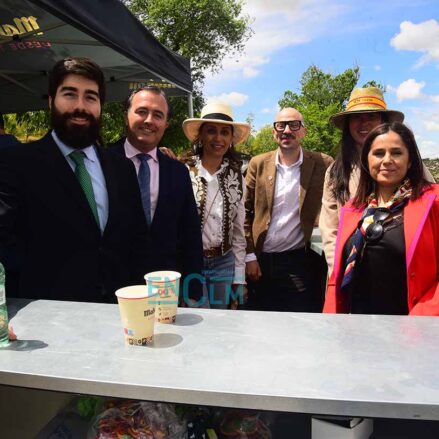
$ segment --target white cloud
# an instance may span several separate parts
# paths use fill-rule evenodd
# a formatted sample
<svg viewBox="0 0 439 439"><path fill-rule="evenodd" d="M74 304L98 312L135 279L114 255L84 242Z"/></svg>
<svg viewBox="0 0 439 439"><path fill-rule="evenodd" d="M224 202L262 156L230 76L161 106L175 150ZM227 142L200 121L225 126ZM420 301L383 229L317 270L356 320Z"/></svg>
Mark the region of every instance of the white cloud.
<svg viewBox="0 0 439 439"><path fill-rule="evenodd" d="M418 24L413 23L410 21L405 21L400 24L400 32L393 37L390 42L391 46L398 50L406 50L420 52L424 54L418 61L416 66L419 67L431 61L439 61L439 24L436 20L432 19Z"/></svg>
<svg viewBox="0 0 439 439"><path fill-rule="evenodd" d="M420 153L422 158L439 158L439 143L438 141L428 140L422 140L417 142Z"/></svg>
<svg viewBox="0 0 439 439"><path fill-rule="evenodd" d="M262 109L261 108L260 113L265 114L270 114L275 112L277 110L272 108L266 107Z"/></svg>
<svg viewBox="0 0 439 439"><path fill-rule="evenodd" d="M438 103L439 103L439 95L434 95L436 96L430 96L430 98L433 102Z"/></svg>
<svg viewBox="0 0 439 439"><path fill-rule="evenodd" d="M247 41L244 54L227 58L223 62L223 67L218 75L206 71L206 77L217 81L240 78L252 78L258 75L262 66L270 62L270 58L276 53L287 47L303 44L310 41L317 36L325 32L331 25L336 17L340 14L341 6L330 0L310 0L296 1L272 0L268 2L264 0L249 0L244 5L243 11L255 20L251 26L255 34Z"/></svg>
<svg viewBox="0 0 439 439"><path fill-rule="evenodd" d="M228 104L234 107L239 107L245 104L250 96L240 93L236 92L232 92L230 93L224 93L220 95L214 96L208 96L207 98L207 102L220 102Z"/></svg>
<svg viewBox="0 0 439 439"><path fill-rule="evenodd" d="M381 66L379 65L375 65L374 68L375 71L381 71Z"/></svg>
<svg viewBox="0 0 439 439"><path fill-rule="evenodd" d="M404 100L410 100L423 98L422 90L426 84L424 81L418 82L414 79L411 78L403 82L397 87L388 86L387 90L396 93L397 99L400 102Z"/></svg>
<svg viewBox="0 0 439 439"><path fill-rule="evenodd" d="M425 121L424 124L425 128L429 131L439 131L439 122L435 121Z"/></svg>

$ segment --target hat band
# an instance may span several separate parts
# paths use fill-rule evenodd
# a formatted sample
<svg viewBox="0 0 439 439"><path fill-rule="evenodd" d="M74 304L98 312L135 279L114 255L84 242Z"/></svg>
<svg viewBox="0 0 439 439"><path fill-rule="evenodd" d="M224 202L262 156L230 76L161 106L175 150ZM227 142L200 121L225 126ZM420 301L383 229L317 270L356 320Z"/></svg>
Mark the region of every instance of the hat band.
<svg viewBox="0 0 439 439"><path fill-rule="evenodd" d="M371 96L364 96L366 97L357 98L350 101L349 102L346 108L347 112L348 111L355 107L359 105L375 105L385 110L386 106L385 102L381 99Z"/></svg>
<svg viewBox="0 0 439 439"><path fill-rule="evenodd" d="M226 121L231 122L233 122L233 119L229 116L225 114L221 113L212 113L205 115L201 118L204 119L217 119Z"/></svg>

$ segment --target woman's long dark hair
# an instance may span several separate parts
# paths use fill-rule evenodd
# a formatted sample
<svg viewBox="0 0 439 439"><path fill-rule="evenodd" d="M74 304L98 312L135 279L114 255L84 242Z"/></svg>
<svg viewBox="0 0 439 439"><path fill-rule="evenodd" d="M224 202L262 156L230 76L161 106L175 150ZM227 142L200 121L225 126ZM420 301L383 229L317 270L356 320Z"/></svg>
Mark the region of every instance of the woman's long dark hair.
<svg viewBox="0 0 439 439"><path fill-rule="evenodd" d="M407 148L409 153L410 166L405 177L409 179L412 186L412 192L411 199L415 199L419 197L425 187L431 184L425 180L422 160L417 145L413 132L405 125L399 122L393 122L391 123L385 123L380 125L370 132L366 138L363 146L360 159L361 171L359 185L353 202L355 207L360 207L367 203L368 198L375 190L375 181L370 175L368 163L368 154L375 139L380 135L386 134L391 131L399 135Z"/></svg>
<svg viewBox="0 0 439 439"><path fill-rule="evenodd" d="M352 171L355 165L359 164L360 158L360 153L354 140L350 132L349 123L349 116L347 116L344 121L342 134L342 138L340 142L339 151L336 157L334 164L330 169L329 173L330 189L333 196L340 205L345 204L352 196L349 190L349 183ZM381 122L388 122L388 117L385 113L381 113Z"/></svg>

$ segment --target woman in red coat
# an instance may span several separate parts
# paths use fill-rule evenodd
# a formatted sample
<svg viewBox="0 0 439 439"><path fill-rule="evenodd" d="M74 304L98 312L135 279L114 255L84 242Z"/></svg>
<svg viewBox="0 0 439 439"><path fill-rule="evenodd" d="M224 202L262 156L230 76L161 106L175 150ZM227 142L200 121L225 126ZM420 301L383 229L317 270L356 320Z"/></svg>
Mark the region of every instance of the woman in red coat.
<svg viewBox="0 0 439 439"><path fill-rule="evenodd" d="M394 122L380 125L371 132L365 141L361 156L361 173L359 186L355 197L342 208L335 252L334 270L328 282L324 312L341 313L432 315L439 315L439 185L428 183L423 177L422 163L413 133L402 123Z"/></svg>

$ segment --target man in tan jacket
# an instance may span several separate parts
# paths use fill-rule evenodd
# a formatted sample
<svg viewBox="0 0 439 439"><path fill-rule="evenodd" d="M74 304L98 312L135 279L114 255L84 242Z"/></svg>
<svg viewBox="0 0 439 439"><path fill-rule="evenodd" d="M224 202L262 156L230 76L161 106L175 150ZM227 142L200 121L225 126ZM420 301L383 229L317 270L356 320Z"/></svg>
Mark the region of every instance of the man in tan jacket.
<svg viewBox="0 0 439 439"><path fill-rule="evenodd" d="M278 145L277 150L256 156L249 163L246 179L247 190L245 203L246 213L245 231L247 242L246 271L249 280L255 283L255 289L250 298L250 307L259 310L309 312L321 310L321 299L317 298L316 281L313 277L312 257L309 248L309 241L320 210L325 172L327 168L333 161L331 157L322 153L308 151L301 149L301 142L307 133L302 116L295 108L284 108L276 116L273 128L273 136Z"/></svg>

